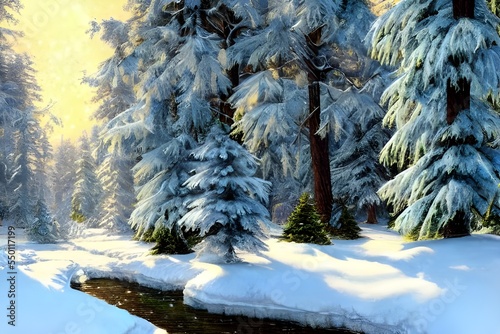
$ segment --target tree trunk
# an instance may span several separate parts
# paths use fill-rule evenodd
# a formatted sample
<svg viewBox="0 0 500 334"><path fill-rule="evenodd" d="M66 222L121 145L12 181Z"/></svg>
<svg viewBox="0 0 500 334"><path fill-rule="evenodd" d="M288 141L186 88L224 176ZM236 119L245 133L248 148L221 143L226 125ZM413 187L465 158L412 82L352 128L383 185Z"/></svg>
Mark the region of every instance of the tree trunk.
<svg viewBox="0 0 500 334"><path fill-rule="evenodd" d="M227 101L232 92L230 92L228 96L221 96L219 107L219 120L223 123L232 126L234 122L234 118L235 110ZM226 72L232 84L232 90L239 85L239 65L237 64L231 68Z"/></svg>
<svg viewBox="0 0 500 334"><path fill-rule="evenodd" d="M471 87L470 82L463 78L460 78L457 83L458 88L453 85L448 80L447 97L447 122L449 125L452 124L455 119L460 111L470 109L470 89Z"/></svg>
<svg viewBox="0 0 500 334"><path fill-rule="evenodd" d="M331 186L331 177L329 155L328 137L322 138L315 133L319 130L320 122L320 86L318 80L309 85L309 129L310 145L314 183L314 187L316 206L323 222L328 225L331 215L333 203L333 198Z"/></svg>
<svg viewBox="0 0 500 334"><path fill-rule="evenodd" d="M314 195L318 212L322 220L325 224L329 224L331 216L333 204L333 197L331 185L331 177L329 153L329 141L328 136L322 138L316 134L320 126L320 114L321 110L320 101L320 88L319 81L326 70L317 68L314 64L313 58L318 56L321 43L322 29L321 26L307 35L307 42L313 59L305 59L305 62L307 66L309 83L309 120L308 124L309 128L310 147L314 182Z"/></svg>
<svg viewBox="0 0 500 334"><path fill-rule="evenodd" d="M470 90L471 86L469 81L464 78L459 78L456 87L448 80L447 95L447 123L452 125L459 112L470 109ZM469 226L466 222L466 215L460 211L455 213L454 217L446 224L442 232L444 237L448 238L465 236L470 234ZM465 18L474 18L474 14L475 0L453 0L453 14L456 19ZM458 67L463 60L461 59L452 59L454 66ZM455 194L456 196L460 196L460 194Z"/></svg>
<svg viewBox="0 0 500 334"><path fill-rule="evenodd" d="M474 18L474 14L475 0L453 0L453 14L455 19L464 18Z"/></svg>
<svg viewBox="0 0 500 334"><path fill-rule="evenodd" d="M371 224L377 224L378 222L376 212L376 206L372 204L367 207L367 218L366 223Z"/></svg>

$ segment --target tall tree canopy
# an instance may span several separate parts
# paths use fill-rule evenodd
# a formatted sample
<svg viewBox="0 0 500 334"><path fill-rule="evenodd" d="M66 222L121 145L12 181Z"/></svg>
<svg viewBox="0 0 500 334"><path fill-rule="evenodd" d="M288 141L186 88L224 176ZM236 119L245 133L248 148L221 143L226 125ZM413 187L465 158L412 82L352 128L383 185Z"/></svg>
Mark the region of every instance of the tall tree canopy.
<svg viewBox="0 0 500 334"><path fill-rule="evenodd" d="M388 166L396 166L401 171L396 178L382 187L379 193L391 206L394 217L394 228L400 232L418 239L466 235L481 222L491 204L493 213L499 211L498 199L499 169L497 162L499 157L497 148L500 128L500 116L492 109L488 100L498 101L500 85L500 42L496 29L499 19L491 13L484 1L464 1L432 0L421 1L405 0L377 20L371 31L372 55L383 62L398 67L398 79L384 92L384 99L389 105L389 111L385 118L386 125L395 126L396 133L382 151L381 161Z"/></svg>

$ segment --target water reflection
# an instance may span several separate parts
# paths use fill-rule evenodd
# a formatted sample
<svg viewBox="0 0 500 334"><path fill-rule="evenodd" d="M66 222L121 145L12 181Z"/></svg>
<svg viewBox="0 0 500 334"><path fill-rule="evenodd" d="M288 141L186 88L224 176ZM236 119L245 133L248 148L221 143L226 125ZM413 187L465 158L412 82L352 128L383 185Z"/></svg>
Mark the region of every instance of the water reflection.
<svg viewBox="0 0 500 334"><path fill-rule="evenodd" d="M304 327L294 323L264 319L258 319L239 316L231 316L212 314L202 310L198 310L183 304L183 296L182 291L161 291L143 287L138 284L108 279L95 279L82 284L74 283L72 287L104 300L108 303L127 310L131 313L147 320L159 327L167 330L169 334L183 334L187 333L206 334L222 334L229 333L256 334L299 333L307 334L312 333L330 333L345 334L354 332L337 329L315 329Z"/></svg>

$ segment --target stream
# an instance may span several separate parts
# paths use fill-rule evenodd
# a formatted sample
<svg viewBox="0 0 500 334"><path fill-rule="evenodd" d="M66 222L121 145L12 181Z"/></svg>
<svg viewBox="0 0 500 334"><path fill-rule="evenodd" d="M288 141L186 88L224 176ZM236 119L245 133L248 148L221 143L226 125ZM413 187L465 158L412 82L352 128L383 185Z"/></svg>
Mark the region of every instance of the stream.
<svg viewBox="0 0 500 334"><path fill-rule="evenodd" d="M165 329L170 334L182 334L186 333L207 334L239 333L248 334L302 333L326 333L351 334L355 332L339 329L315 329L308 327L304 327L296 323L266 319L258 319L241 316L231 316L207 313L207 311L195 309L184 304L182 291L162 291L144 287L134 283L108 279L95 279L82 283L72 283L73 288L103 300L110 304L126 310L135 315L145 319L159 327Z"/></svg>

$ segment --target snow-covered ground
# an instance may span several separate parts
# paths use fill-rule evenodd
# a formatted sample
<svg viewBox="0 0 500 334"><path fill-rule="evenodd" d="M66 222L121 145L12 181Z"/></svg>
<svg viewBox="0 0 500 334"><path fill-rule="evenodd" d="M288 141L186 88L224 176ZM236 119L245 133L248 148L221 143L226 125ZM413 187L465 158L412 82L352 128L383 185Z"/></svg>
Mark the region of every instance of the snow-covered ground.
<svg viewBox="0 0 500 334"><path fill-rule="evenodd" d="M143 320L68 287L69 279L80 280L96 277L112 277L135 281L148 286L162 289L183 288L186 303L213 311L297 320L315 326L344 326L368 333L414 333L457 334L500 333L500 237L488 235L475 235L467 238L407 243L398 235L380 226L363 226L363 238L355 241L336 241L334 246L322 246L284 243L273 239L268 240L269 250L260 255L242 254L243 264L217 265L200 262L192 255L180 256L148 256L150 245L107 234L102 230L89 230L83 238L55 245L40 245L23 242L16 244L17 272L16 281L16 324L15 331L8 323L9 291L6 251L0 257L1 276L0 293L0 308L5 313L0 324L0 333L161 333L162 331ZM7 236L5 226L0 229L0 247L6 248Z"/></svg>

